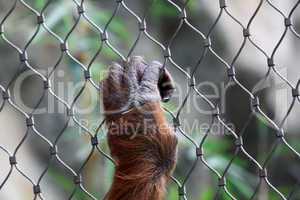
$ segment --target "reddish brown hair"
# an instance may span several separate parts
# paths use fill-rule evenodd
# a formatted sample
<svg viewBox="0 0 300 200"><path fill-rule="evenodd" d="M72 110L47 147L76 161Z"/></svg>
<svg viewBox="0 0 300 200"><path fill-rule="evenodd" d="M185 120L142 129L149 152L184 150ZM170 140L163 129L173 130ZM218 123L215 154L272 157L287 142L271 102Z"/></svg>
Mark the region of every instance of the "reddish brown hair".
<svg viewBox="0 0 300 200"><path fill-rule="evenodd" d="M146 72L148 66L141 57L134 57L122 67L116 64L112 66L108 78L104 81L103 88L103 96L104 108L106 112L106 120L108 127L108 142L112 157L116 162L115 174L111 188L106 197L109 200L162 200L165 195L166 185L174 168L176 161L176 155L177 139L173 131L169 126L166 120L159 101L156 97L164 99L172 93L170 85L165 85L158 81L158 67L162 67L155 62ZM130 96L135 91L131 88L138 87L138 84L144 84L145 89L140 90L142 94L134 94L141 95L145 101L142 105L135 106L128 112L124 114L116 113L113 111L120 111L130 100ZM170 75L166 72L162 77L163 82L171 81ZM147 75L151 78L145 78L146 82L139 81ZM132 83L131 82L137 78L136 82ZM153 83L158 85L153 87ZM125 77L126 73L128 77Z"/></svg>
<svg viewBox="0 0 300 200"><path fill-rule="evenodd" d="M108 138L109 138L109 146L111 151L111 155L116 159L117 164L114 179L108 197L109 200L159 200L163 199L167 182L175 165L176 159L176 150L177 140L175 136L169 128L161 110L159 103L150 104L144 105L145 110L154 109L153 117L154 127L148 128L149 130L144 130L145 127L139 126L144 123L144 115L138 111L134 110L122 117L118 119L116 123L131 124L133 120L136 127L130 127L129 131L127 127L121 127L118 133L115 132L116 128L111 128ZM141 131L132 135L127 133L133 130ZM126 133L121 131L127 131Z"/></svg>

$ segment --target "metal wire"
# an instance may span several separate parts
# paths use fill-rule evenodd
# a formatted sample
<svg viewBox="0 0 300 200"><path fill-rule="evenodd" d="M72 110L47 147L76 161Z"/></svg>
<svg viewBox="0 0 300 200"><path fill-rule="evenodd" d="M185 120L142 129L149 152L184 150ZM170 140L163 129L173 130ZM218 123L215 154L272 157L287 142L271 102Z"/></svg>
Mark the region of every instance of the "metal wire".
<svg viewBox="0 0 300 200"><path fill-rule="evenodd" d="M47 8L54 1L48 0L40 12L33 8L23 0L15 0L10 9L6 13L0 23L0 38L19 54L19 69L6 87L0 85L3 101L0 107L0 113L5 106L10 106L17 112L24 116L26 120L27 129L21 140L12 153L0 144L0 150L9 157L10 170L0 184L0 191L10 178L12 173L16 171L32 185L33 189L34 199L45 199L40 184L47 173L52 162L56 161L74 177L73 189L68 199L72 199L77 191L83 192L91 199L97 199L83 186L82 173L93 153L98 152L113 163L113 159L100 148L98 138L99 131L106 120L102 121L94 132L90 130L75 117L74 106L89 84L101 93L101 90L91 77L90 71L94 62L106 46L118 55L122 60L126 60L133 52L140 40L141 36L147 37L150 41L164 52L164 67L168 64L177 69L185 76L189 83L189 89L184 99L175 114L166 109L173 119L175 131L185 137L195 150L195 159L190 169L186 169L186 174L182 181L175 177L171 178L178 187L178 199L187 199L186 184L193 174L197 165L203 165L219 179L214 199L220 199L220 192L225 193L230 200L238 199L234 193L227 186L226 178L234 160L241 154L258 169L258 182L250 199L257 198L260 185L264 183L282 200L291 199L297 187L295 187L287 197L270 181L267 171L269 162L279 145L283 145L289 149L290 153L295 155L300 160L300 153L287 142L284 127L285 122L292 111L295 104L300 102L299 91L300 80L295 86L278 71L278 66L275 62L276 53L289 32L293 34L299 40L300 36L292 22L292 17L300 3L298 0L287 15L286 15L269 0L261 0L257 6L246 26L237 18L231 12L227 5L226 0L219 0L219 13L207 32L203 33L189 20L187 6L191 3L187 0L179 5L176 1L166 0L167 5L178 11L179 21L178 26L166 45L162 44L149 33L146 24L146 17L149 13L149 9L155 4L155 0L151 0L148 8L141 17L133 11L127 4L125 0L116 0L114 9L103 29L90 17L85 9L85 1L72 1L77 7L78 14L73 25L64 38L61 37L52 31L45 22L44 13ZM293 100L287 112L280 123L276 123L261 109L258 95L239 81L240 77L236 75L235 70L236 64L247 43L253 46L266 60L266 66L267 72L261 81L268 79L272 72L290 88ZM220 116L219 106L214 103L196 87L195 74L202 67L204 59L210 54L217 61L221 63L227 71L229 82L234 84L249 97L249 104L251 108L251 113L239 134L232 130ZM250 29L253 21L257 16L263 4L269 6L282 16L284 30L270 55L255 42L255 38L252 38ZM69 125L72 121L84 130L91 140L91 150L78 170L74 170L61 158L57 144ZM200 141L193 139L181 126L180 115L188 99L192 94L199 95L212 111L210 127ZM211 131L211 126L215 123L219 123L231 135L235 145L234 152L223 171L217 170L206 161L204 145ZM71 102L67 102L57 95L51 84L52 75L58 68L64 57L68 58L77 63L84 74L85 82ZM30 134L34 134L48 144L49 151L48 162L36 182L21 169L17 158L20 148L28 138ZM28 60L27 51L35 38L40 31L45 31L56 39L61 49L60 56L48 75L41 74ZM34 121L35 117L35 112L46 95L50 95L66 109L65 123L53 143L37 129ZM274 130L276 139L264 162L260 163L246 149L243 142L244 134L251 120L256 117L260 120L266 121ZM219 23L221 18L227 16L242 29L243 40L237 52L232 60L226 60L216 53L210 38ZM175 62L170 49L184 24L203 41L203 48L198 61L189 74L184 67ZM30 113L25 112L10 96L10 87L25 70L30 70L43 81L43 93ZM4 28L6 22L16 9L17 4L22 4L37 18L36 29L23 48L18 46L8 39ZM127 55L123 55L118 49L111 44L108 29L121 8L135 19L139 29L139 33ZM99 35L99 47L89 63L85 65L75 58L68 49L69 39L81 20L85 22Z"/></svg>

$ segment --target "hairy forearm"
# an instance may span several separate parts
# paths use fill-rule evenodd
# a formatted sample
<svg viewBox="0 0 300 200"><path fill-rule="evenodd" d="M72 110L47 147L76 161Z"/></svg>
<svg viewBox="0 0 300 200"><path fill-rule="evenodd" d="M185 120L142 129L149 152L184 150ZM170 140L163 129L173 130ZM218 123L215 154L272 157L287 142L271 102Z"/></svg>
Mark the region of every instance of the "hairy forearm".
<svg viewBox="0 0 300 200"><path fill-rule="evenodd" d="M167 183L175 165L176 159L176 153L177 139L173 131L169 126L165 118L163 110L160 105L160 100L167 101L174 90L174 86L170 74L165 70L161 64L155 61L148 64L144 61L142 57L131 57L120 65L116 63L112 64L107 79L105 79L102 85L103 93L103 101L108 129L108 142L112 157L116 162L115 173L113 183L107 197L110 200L162 200Z"/></svg>
<svg viewBox="0 0 300 200"><path fill-rule="evenodd" d="M163 198L164 194L165 186L174 167L176 160L176 150L177 140L172 130L169 126L164 116L163 111L158 102L154 102L148 103L137 109L136 108L117 119L110 121L116 126L123 126L118 128L116 127L110 126L109 131L109 144L112 156L116 159L117 165L113 184L108 199L111 200L123 199L138 200L142 199L147 200L159 200Z"/></svg>

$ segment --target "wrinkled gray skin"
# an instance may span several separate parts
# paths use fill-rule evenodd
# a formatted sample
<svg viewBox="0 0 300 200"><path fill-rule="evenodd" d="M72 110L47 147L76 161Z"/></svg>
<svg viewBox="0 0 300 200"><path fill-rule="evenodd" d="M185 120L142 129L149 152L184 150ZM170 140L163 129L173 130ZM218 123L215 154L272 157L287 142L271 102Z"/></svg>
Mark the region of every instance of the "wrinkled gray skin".
<svg viewBox="0 0 300 200"><path fill-rule="evenodd" d="M164 101L168 101L172 94L174 90L174 84L170 74L159 62L153 61L148 65L143 58L139 56L129 57L129 59L121 65L117 63L114 63L110 66L108 76L102 83L103 94L104 100L105 105L107 114L115 114L122 113L127 111L133 107L137 107L145 103L149 102L153 102L162 100Z"/></svg>

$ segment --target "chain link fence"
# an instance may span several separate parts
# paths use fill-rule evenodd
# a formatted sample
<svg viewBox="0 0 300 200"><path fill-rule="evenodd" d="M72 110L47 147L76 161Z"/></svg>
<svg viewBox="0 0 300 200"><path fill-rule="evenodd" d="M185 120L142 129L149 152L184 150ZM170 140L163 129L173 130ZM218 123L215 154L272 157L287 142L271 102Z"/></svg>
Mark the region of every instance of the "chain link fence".
<svg viewBox="0 0 300 200"><path fill-rule="evenodd" d="M158 40L155 35L147 25L147 17L152 14L151 10L159 3L154 0L148 1L143 11L137 10L128 5L126 0L119 0L113 1L113 7L109 10L110 16L100 21L105 23L100 24L98 19L89 15L88 1L71 1L67 4L77 8L76 13L72 13L74 22L64 34L60 34L52 30L51 25L54 16L48 22L46 13L49 9L57 9L66 2L42 1L39 10L31 1L19 0L1 2L4 8L1 10L0 27L1 46L6 46L14 51L14 63L19 67L13 73L8 69L7 73L13 74L6 83L2 81L0 87L2 94L0 109L0 114L9 107L26 123L26 129L14 146L6 147L6 139L0 141L0 151L6 158L2 165L5 176L0 178L0 191L4 189L14 174L23 178L32 189L32 199L48 199L44 195L46 184L42 184L45 177L51 173L51 166L54 162L67 174L73 178L67 199L105 199L105 194L100 195L96 193L86 185L88 177L82 175L91 168L89 164L94 156L100 157L109 162L114 163L103 143L105 139L105 120L99 113L91 116L97 120L97 125L92 130L77 114L76 105L87 89L92 89L93 95L98 96L101 91L97 79L93 74L93 68L102 67L94 64L104 54L114 54L116 59L125 60L130 56L138 54L137 47L143 38L160 50L163 63L172 72L176 71L184 80L188 88L181 102L173 109L165 105L166 114L173 124L174 128L180 139L189 143L189 151L193 152L192 162L184 167L184 171L182 177L172 176L172 184L176 185L178 189L175 196L168 198L173 199L195 199L189 193L191 186L195 189L204 187L201 181L192 185L188 185L189 180L195 176L194 172L199 166L214 177L213 188L206 188L213 191L213 195L204 199L268 199L263 193L272 192L272 199L298 199L297 193L300 167L296 168L296 176L293 187L288 184L287 189L280 188L271 180L272 175L268 170L271 161L279 148L284 147L293 160L287 160L286 165L300 160L299 150L287 141L288 136L285 125L295 106L300 103L299 90L300 81L294 83L278 70L279 66L276 62L278 51L288 34L292 34L296 42L300 39L300 35L293 22L293 17L299 9L300 1L294 1L288 13L284 12L271 1L265 0L257 1L255 8L246 24L233 14L226 0L218 0L219 6L217 15L213 22L208 25L206 31L201 30L189 19L190 7L200 2L190 1L164 1L165 8L172 8L175 12L176 17L168 19L176 21L176 27L168 27L176 30L163 42ZM235 70L240 67L238 61L248 45L266 60L263 67L266 72L257 82L261 88L272 75L280 79L288 89L288 96L292 99L282 118L278 120L274 120L271 114L262 109L260 101L260 91L248 87ZM240 128L236 129L228 125L226 116L231 113L223 112L219 102L211 100L208 93L199 89L197 75L199 71L203 70L207 56L223 68L218 69L228 81L228 88L234 87L248 97L243 104L248 106L250 111L244 124L239 124ZM275 15L279 15L282 20L277 22L283 30L279 39L275 43L270 54L255 41L255 34L252 34L252 27L264 6L270 7ZM201 137L197 138L183 128L182 113L192 95L199 96L210 110L208 127ZM220 24L221 18L226 18L239 27L242 42L232 59L226 59L217 52L212 36ZM62 137L70 134L68 129L70 125L77 127L89 142L88 152L75 169L63 156L64 145L59 145ZM203 43L198 49L198 56L196 64L192 66L183 66L177 62L172 49L176 44L176 39L184 27L188 29ZM213 124L219 124L224 132L220 140L221 145L224 137L229 141L231 151L222 169L217 168L212 162L208 162L205 145L212 132ZM40 34L47 34L59 48L55 50L58 56L53 65L49 66L46 71L42 71L36 63L31 60L31 56L28 51ZM37 138L48 151L43 156L45 163L40 171L39 175L33 178L22 167L22 148L31 137ZM248 197L241 197L233 186L234 179L228 181L227 177L230 170L235 170L233 163L238 159L247 160L256 178ZM30 19L35 24L33 33L28 39L22 40L22 46L16 44L15 40L10 37L11 32L5 28L10 25L9 19L18 12L18 6L30 13ZM68 60L73 69L78 76L73 82L81 82L72 98L67 100L56 89L53 76L60 68L64 59ZM247 147L247 131L250 123L256 120L264 124L270 129L265 139L271 143L265 151L262 159L250 153ZM134 43L125 51L119 50L118 40L127 40L111 32L111 27L119 12L126 13L138 31ZM13 88L17 80L27 72L33 74L38 81L34 97L31 101L31 109L25 110L15 99ZM74 55L70 47L75 40L69 41L75 31L85 31L90 29L92 41L87 46L95 42L99 45L90 57L86 58L82 55ZM45 100L50 95L63 111L64 116L59 118L60 124L56 124L57 120L38 125L39 115L38 111ZM56 125L56 134L50 136L44 132ZM233 104L240 104L240 99L233 98ZM67 140L76 147L76 142L72 142L75 136ZM52 192L52 199L60 199L56 194ZM3 57L0 64L4 69L5 57ZM260 135L261 129L257 128L253 130ZM218 143L212 150L218 152ZM13 134L5 131L1 135ZM180 153L178 159L185 155ZM98 99L97 105L102 106ZM116 32L123 30L115 28ZM108 64L113 60L107 59ZM55 3L58 7L51 7ZM96 74L104 77L104 74ZM102 186L98 184L99 190ZM35 146L35 142L30 145ZM246 182L251 180L242 180Z"/></svg>

